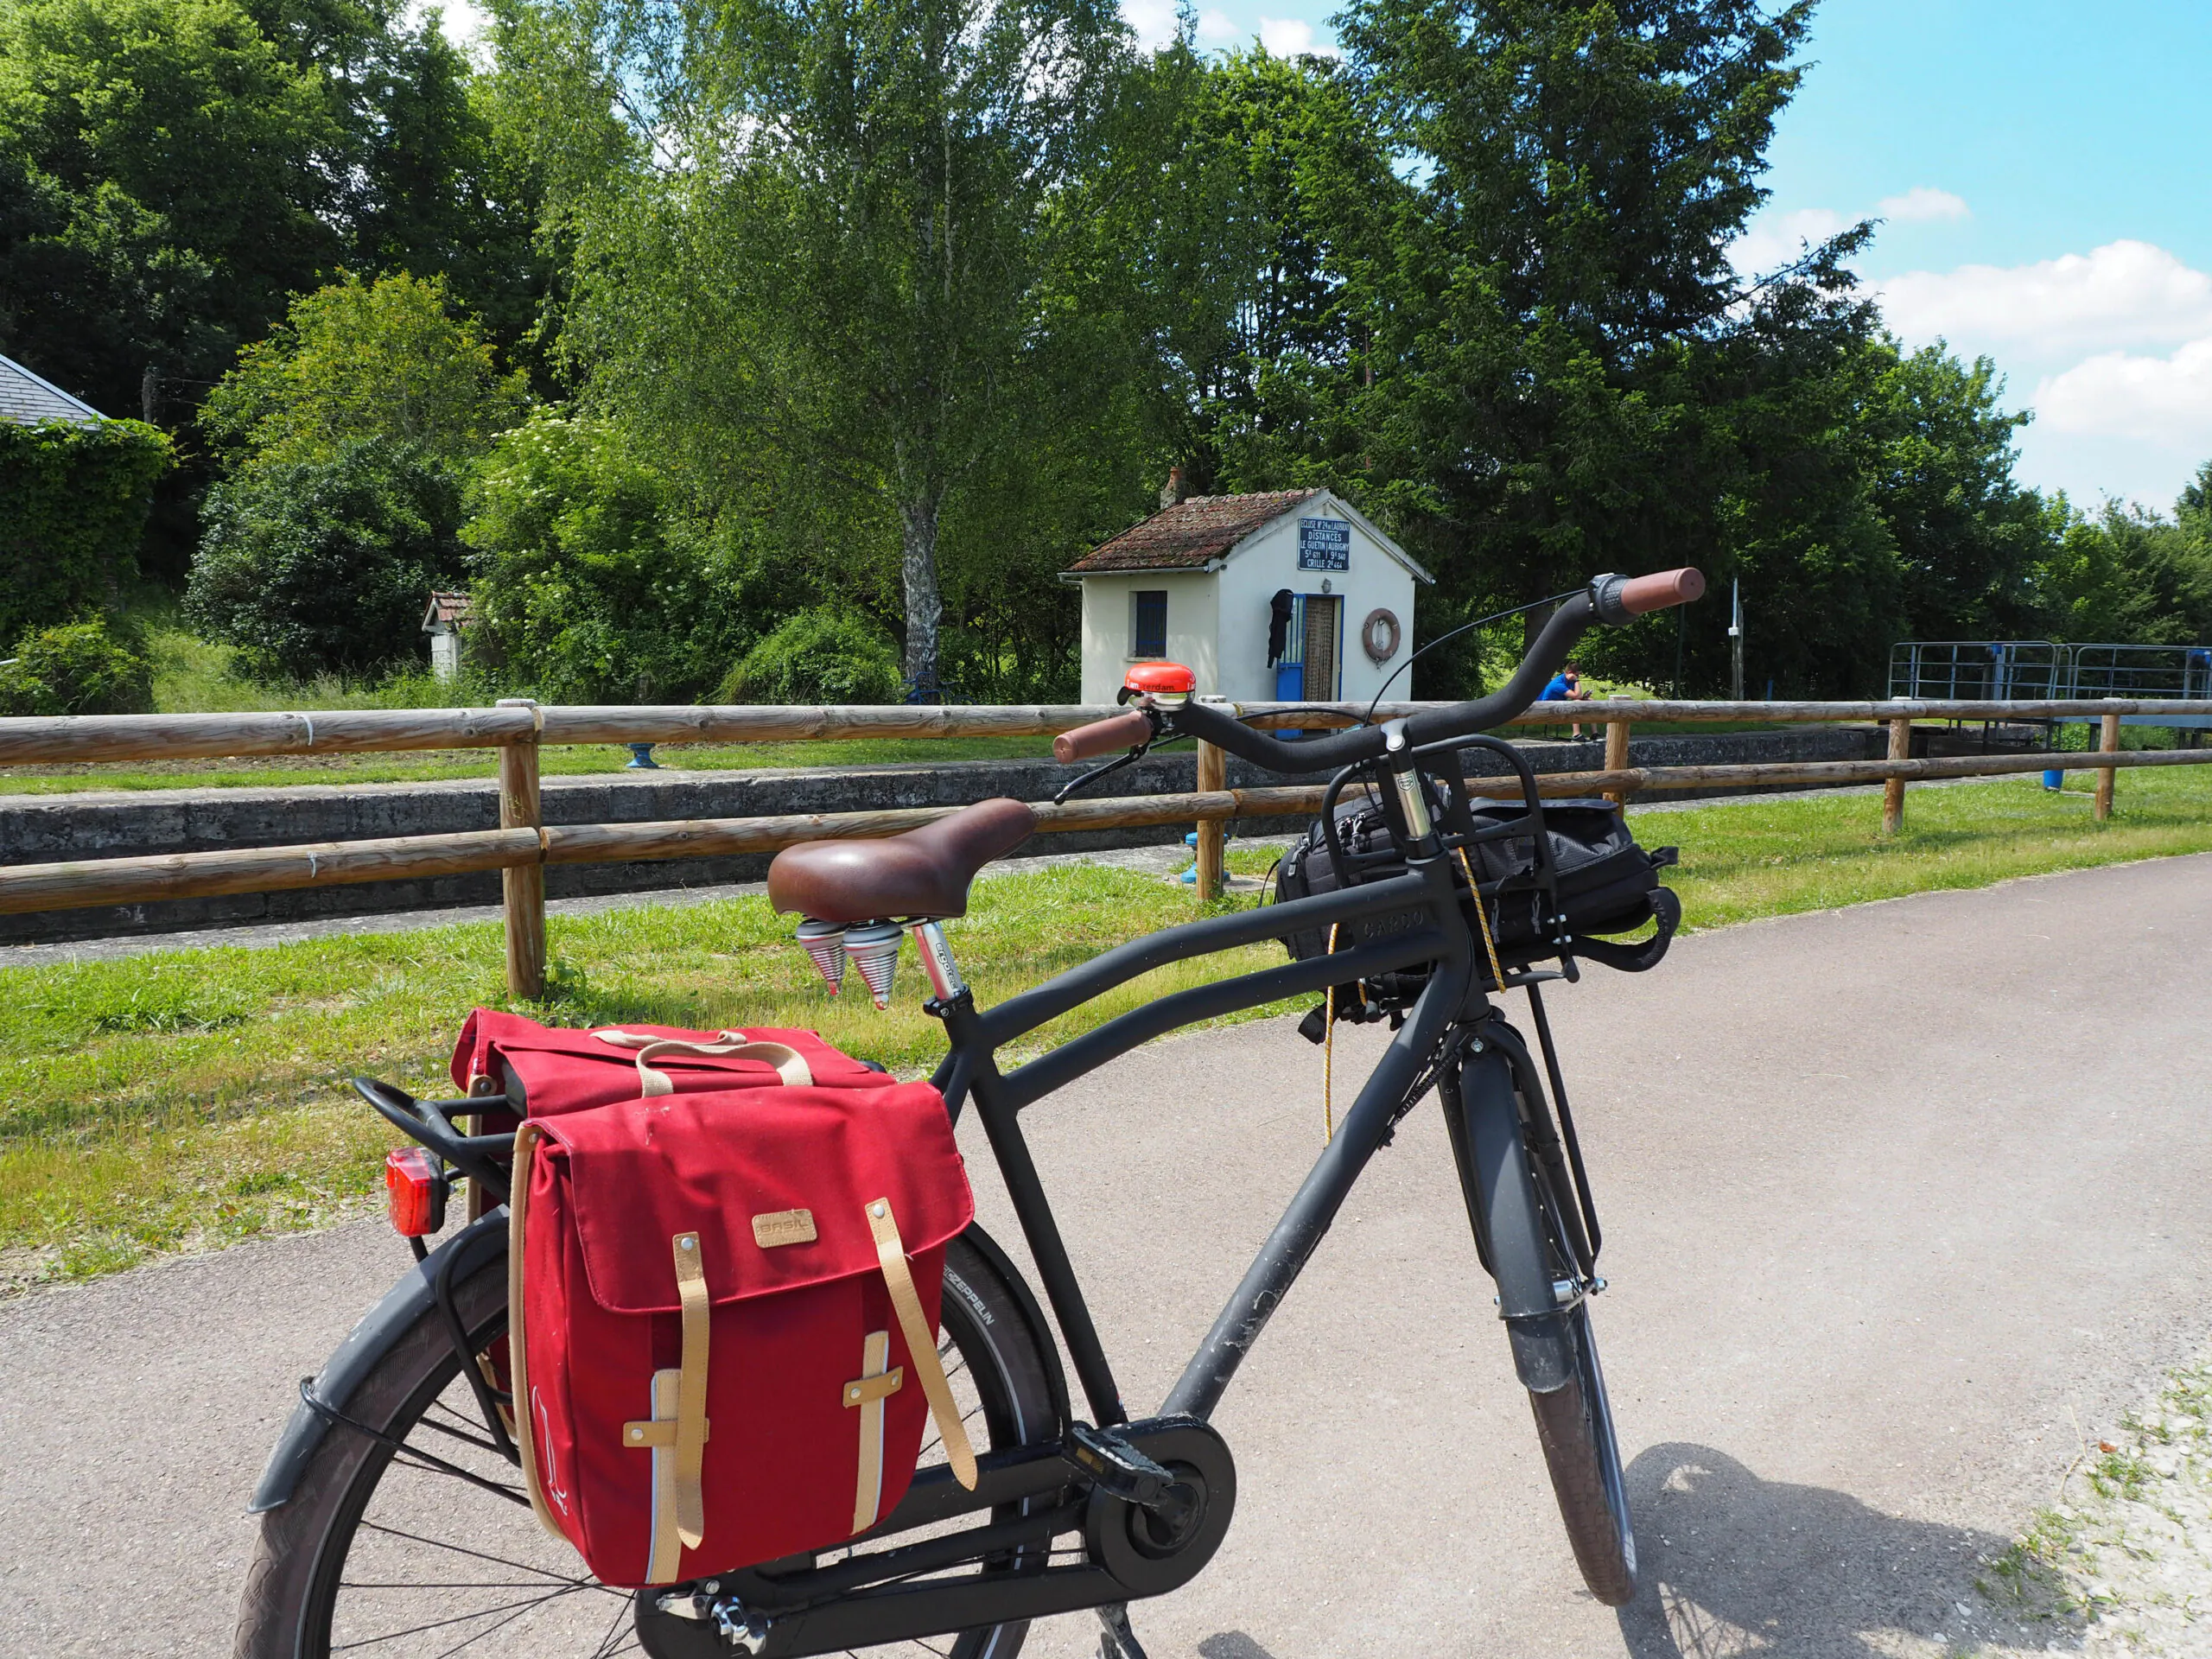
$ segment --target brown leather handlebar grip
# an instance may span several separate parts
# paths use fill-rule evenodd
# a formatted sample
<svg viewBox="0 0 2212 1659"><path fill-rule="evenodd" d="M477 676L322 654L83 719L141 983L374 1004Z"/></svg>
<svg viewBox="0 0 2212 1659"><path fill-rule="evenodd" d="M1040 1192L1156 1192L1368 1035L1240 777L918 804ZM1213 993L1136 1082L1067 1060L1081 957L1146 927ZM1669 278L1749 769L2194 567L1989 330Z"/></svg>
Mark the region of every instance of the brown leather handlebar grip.
<svg viewBox="0 0 2212 1659"><path fill-rule="evenodd" d="M1057 761L1065 764L1130 747L1147 741L1152 734L1151 721L1141 711L1132 710L1058 734L1052 741L1052 753Z"/></svg>
<svg viewBox="0 0 2212 1659"><path fill-rule="evenodd" d="M1618 602L1630 614L1641 614L1695 601L1705 594L1707 582L1700 570L1687 567L1630 579L1618 590Z"/></svg>

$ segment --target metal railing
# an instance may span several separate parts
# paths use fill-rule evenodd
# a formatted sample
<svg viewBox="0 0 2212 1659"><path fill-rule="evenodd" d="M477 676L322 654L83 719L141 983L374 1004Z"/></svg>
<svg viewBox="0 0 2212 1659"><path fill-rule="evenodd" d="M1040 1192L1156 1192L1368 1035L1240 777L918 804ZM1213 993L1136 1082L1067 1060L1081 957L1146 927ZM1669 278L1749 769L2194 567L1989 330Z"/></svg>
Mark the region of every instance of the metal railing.
<svg viewBox="0 0 2212 1659"><path fill-rule="evenodd" d="M1888 676L1891 697L2086 700L2111 698L2196 703L2201 706L2159 716L2127 715L2123 724L2202 729L2212 727L2212 645L2139 645L2089 642L2065 645L2046 640L1986 640L1947 642L1905 641L1893 646ZM2045 725L2084 721L2096 716L2058 715L2036 721Z"/></svg>

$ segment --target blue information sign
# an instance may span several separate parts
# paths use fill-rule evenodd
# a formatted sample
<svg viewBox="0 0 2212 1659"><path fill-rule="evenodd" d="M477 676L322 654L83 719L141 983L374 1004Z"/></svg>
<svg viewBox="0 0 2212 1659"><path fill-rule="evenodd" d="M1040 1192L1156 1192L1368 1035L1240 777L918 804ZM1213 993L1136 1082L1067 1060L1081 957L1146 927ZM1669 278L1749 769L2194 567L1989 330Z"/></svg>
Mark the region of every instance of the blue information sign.
<svg viewBox="0 0 2212 1659"><path fill-rule="evenodd" d="M1302 570L1348 571L1351 528L1347 521L1322 518L1301 518L1300 522L1298 568Z"/></svg>

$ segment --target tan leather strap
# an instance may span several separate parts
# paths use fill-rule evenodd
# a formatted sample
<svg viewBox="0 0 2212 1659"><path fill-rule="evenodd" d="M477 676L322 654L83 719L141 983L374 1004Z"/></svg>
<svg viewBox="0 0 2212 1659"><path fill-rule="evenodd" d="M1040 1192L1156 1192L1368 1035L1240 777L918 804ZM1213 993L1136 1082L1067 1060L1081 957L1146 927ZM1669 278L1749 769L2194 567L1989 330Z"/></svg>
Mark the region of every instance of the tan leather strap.
<svg viewBox="0 0 2212 1659"><path fill-rule="evenodd" d="M939 1358L934 1335L925 1318L889 1200L885 1198L868 1202L864 1210L878 1250L880 1266L910 1355L956 1478L963 1488L973 1491L978 1480L975 1457Z"/></svg>
<svg viewBox="0 0 2212 1659"><path fill-rule="evenodd" d="M508 1338L510 1371L514 1403L513 1425L522 1476L533 1512L548 1532L565 1541L567 1535L555 1516L540 1473L535 1443L538 1414L527 1380L524 1314L524 1224L535 1148L543 1135L538 1126L527 1121L516 1130L514 1156L510 1180L508 1268Z"/></svg>
<svg viewBox="0 0 2212 1659"><path fill-rule="evenodd" d="M618 1030L601 1030L593 1034L613 1046L637 1050L636 1063L643 1099L673 1094L673 1084L665 1073L647 1065L650 1058L661 1055L684 1054L710 1057L759 1059L774 1065L782 1082L788 1086L810 1086L814 1082L808 1062L796 1049L781 1043L753 1040L741 1032L722 1031L720 1042L702 1044Z"/></svg>
<svg viewBox="0 0 2212 1659"><path fill-rule="evenodd" d="M675 1235L672 1248L681 1306L682 1336L675 1452L676 1510L677 1529L685 1546L696 1550L703 1541L702 1456L709 1427L706 1408L710 1341L710 1303L697 1233Z"/></svg>
<svg viewBox="0 0 2212 1659"><path fill-rule="evenodd" d="M880 1510L884 1454L884 1399L903 1387L903 1368L887 1369L889 1350L889 1332L869 1332L864 1337L861 1376L843 1385L843 1405L858 1410L859 1437L853 1532L856 1535L875 1524Z"/></svg>

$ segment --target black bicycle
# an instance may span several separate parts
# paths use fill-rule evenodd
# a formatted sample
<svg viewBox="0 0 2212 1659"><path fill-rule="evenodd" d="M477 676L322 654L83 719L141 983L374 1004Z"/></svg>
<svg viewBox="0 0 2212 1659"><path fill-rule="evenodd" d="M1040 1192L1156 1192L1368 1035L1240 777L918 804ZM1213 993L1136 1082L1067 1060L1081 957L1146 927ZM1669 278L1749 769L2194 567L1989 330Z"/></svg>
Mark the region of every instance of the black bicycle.
<svg viewBox="0 0 2212 1659"><path fill-rule="evenodd" d="M1186 1584L1213 1556L1235 1510L1236 1464L1208 1417L1376 1151L1429 1091L1440 1096L1475 1236L1582 1575L1601 1601L1625 1603L1637 1583L1634 1534L1588 1307L1601 1237L1539 988L1592 956L1633 967L1656 960L1675 915L1668 894L1657 950L1608 945L1575 932L1536 781L1516 750L1476 735L1527 707L1586 627L1697 597L1703 581L1691 571L1600 579L1557 607L1512 680L1486 699L1291 744L1252 728L1228 708L1160 695L1064 740L1064 758L1196 736L1278 772L1337 772L1318 835L1342 875L1336 889L1191 922L1125 944L991 1008L976 1007L938 922L962 912L976 872L1027 834L1027 809L990 802L888 841L810 843L778 857L770 893L823 928L899 923L915 933L950 1051L934 1078L954 1116L972 1106L988 1139L1082 1395L1077 1414L1042 1306L1001 1247L976 1227L947 1255L942 1353L978 1454L979 1480L965 1491L931 1445L904 1502L850 1544L674 1586L631 1592L601 1585L535 1522L516 1465L505 1360L507 1135L475 1132L498 1100L423 1101L367 1079L355 1086L435 1155L441 1181L470 1180L480 1215L428 1255L360 1322L302 1395L252 1500L263 1526L245 1596L236 1652L257 1659L516 1651L543 1657L641 1651L660 1659L810 1655L905 1646L963 1659L1011 1659L1034 1618L1096 1609L1104 1659L1141 1659L1126 1607ZM1395 1036L1158 1414L1130 1419L1020 1127L1022 1109L1150 1038L1245 1007L1325 994L1321 1018L1389 1019ZM1160 997L1007 1071L996 1055L1054 1018L1160 965L1269 940L1294 941L1290 962ZM1458 758L1470 746L1499 753L1521 785L1514 802L1476 802ZM1529 1001L1541 1062L1491 999L1517 988ZM1348 842L1347 791L1373 818Z"/></svg>

